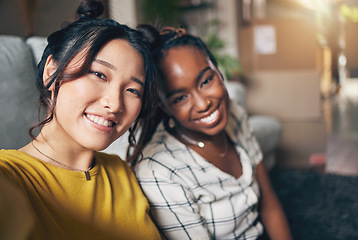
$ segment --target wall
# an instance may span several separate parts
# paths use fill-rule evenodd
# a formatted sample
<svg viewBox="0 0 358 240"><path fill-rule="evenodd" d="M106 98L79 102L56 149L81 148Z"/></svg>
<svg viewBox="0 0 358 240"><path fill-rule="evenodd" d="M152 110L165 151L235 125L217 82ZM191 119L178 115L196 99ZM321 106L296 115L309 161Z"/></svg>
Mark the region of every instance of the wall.
<svg viewBox="0 0 358 240"><path fill-rule="evenodd" d="M243 26L239 31L240 53L240 60L245 68L247 79L247 103L248 111L252 114L264 114L278 118L284 127L278 154L278 163L283 166L305 167L309 166L309 159L311 154L325 152L325 144L326 140L325 125L322 113L320 96L321 65L318 58L319 48L317 43L315 26L311 19L301 19L296 16L292 18L273 18L262 20L252 21L250 25ZM269 54L260 54L255 47L254 29L259 26L271 26L274 30L276 50Z"/></svg>
<svg viewBox="0 0 358 240"><path fill-rule="evenodd" d="M137 20L136 9L136 1L134 0L109 0L109 17L123 24L125 24L129 26L134 28L138 24Z"/></svg>
<svg viewBox="0 0 358 240"><path fill-rule="evenodd" d="M36 12L34 18L34 31L33 35L47 36L54 31L60 28L61 24L65 21L72 21L76 10L81 0L37 0L38 4L36 8ZM224 52L238 59L238 27L238 23L236 14L237 10L237 0L226 0L217 2L218 9L216 14L222 23L220 27L219 36L226 41L227 45ZM0 20L2 24L0 24L0 34L5 35L15 35L23 37L27 37L23 15L17 3L23 0L0 0ZM109 16L121 23L134 27L139 23L137 19L140 19L139 13L136 12L136 5L138 4L138 0L108 0L109 8Z"/></svg>
<svg viewBox="0 0 358 240"><path fill-rule="evenodd" d="M76 10L82 0L37 0L38 3L36 8L36 12L34 18L34 35L42 36L46 36L60 28L61 24L66 21L73 21ZM23 37L26 37L26 29L23 17L23 14L18 4L21 0L0 0L0 20L2 24L0 24L0 34L5 35L15 35ZM136 0L109 0L110 17L122 23L127 24L134 28L137 24L135 9Z"/></svg>
<svg viewBox="0 0 358 240"><path fill-rule="evenodd" d="M219 33L218 33L220 38L225 40L226 46L223 52L237 59L239 58L238 31L239 19L237 15L238 9L238 1L234 0L226 0L224 1L218 1L218 16L221 23L221 27Z"/></svg>
<svg viewBox="0 0 358 240"><path fill-rule="evenodd" d="M320 75L320 69L317 63L317 55L318 47L315 35L315 28L310 21L299 19L268 19L253 22L249 25L240 29L240 60L243 65L249 79L248 92L248 103L249 111L256 113L262 113L267 114L287 120L316 118L320 116L320 91L319 87ZM259 53L254 45L255 39L254 29L261 26L271 26L275 31L275 40L276 50L269 54L263 54Z"/></svg>
<svg viewBox="0 0 358 240"><path fill-rule="evenodd" d="M72 21L76 10L81 0L38 0L38 5L36 9L36 13L34 17L34 35L47 36L54 31L60 28L61 24L65 21ZM19 0L0 0L0 34L13 35L21 36L22 37L26 37L26 30L22 12L20 10L19 6L17 5Z"/></svg>
<svg viewBox="0 0 358 240"><path fill-rule="evenodd" d="M248 26L241 28L239 37L240 47L240 60L247 72L266 70L295 69L305 69L316 68L316 55L317 45L315 31L315 26L310 21L299 19L268 19L266 20L262 20L254 21ZM273 54L258 54L255 49L254 44L254 29L258 26L271 26L275 29L276 37L276 52Z"/></svg>

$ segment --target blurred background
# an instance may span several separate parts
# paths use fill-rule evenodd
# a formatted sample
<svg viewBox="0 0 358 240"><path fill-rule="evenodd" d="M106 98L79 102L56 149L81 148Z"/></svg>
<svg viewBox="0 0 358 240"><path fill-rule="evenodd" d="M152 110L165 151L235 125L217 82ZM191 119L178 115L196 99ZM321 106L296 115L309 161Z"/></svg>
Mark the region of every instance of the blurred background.
<svg viewBox="0 0 358 240"><path fill-rule="evenodd" d="M185 28L191 33L202 37L218 59L227 81L236 81L242 83L246 89L247 108L250 114L265 114L279 119L283 126L283 132L280 146L278 150L278 165L298 168L310 168L319 165L329 170L349 174L358 173L358 153L355 149L358 145L358 51L358 1L354 0L105 0L106 16L133 27L141 23L159 24ZM25 38L32 36L46 36L59 28L66 21L72 21L80 0L0 0L0 34L19 36ZM349 159L353 163L342 162L338 164L340 158ZM351 146L347 151L346 146Z"/></svg>

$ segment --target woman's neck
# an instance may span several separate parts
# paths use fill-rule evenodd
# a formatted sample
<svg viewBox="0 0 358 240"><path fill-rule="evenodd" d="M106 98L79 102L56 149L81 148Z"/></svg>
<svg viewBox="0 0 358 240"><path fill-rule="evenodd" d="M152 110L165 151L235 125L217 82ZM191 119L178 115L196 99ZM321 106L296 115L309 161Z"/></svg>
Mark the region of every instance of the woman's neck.
<svg viewBox="0 0 358 240"><path fill-rule="evenodd" d="M50 125L45 125L38 136L30 143L23 148L19 149L19 150L31 155L44 161L56 166L63 168L67 168L71 170L85 171L93 166L94 151L85 148L77 144L73 144L73 142L65 141L57 131L52 131Z"/></svg>
<svg viewBox="0 0 358 240"><path fill-rule="evenodd" d="M199 132L189 130L180 126L177 126L174 131L174 135L177 137L181 135L184 135L196 141L207 142L209 142L213 144L220 143L222 143L225 138L226 138L226 134L225 131L222 131L214 135L209 135Z"/></svg>

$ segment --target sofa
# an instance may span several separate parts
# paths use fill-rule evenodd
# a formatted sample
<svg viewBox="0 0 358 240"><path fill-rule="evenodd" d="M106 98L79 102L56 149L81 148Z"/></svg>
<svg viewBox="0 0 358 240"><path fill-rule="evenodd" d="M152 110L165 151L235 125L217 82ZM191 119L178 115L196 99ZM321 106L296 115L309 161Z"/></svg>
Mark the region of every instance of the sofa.
<svg viewBox="0 0 358 240"><path fill-rule="evenodd" d="M24 39L17 36L7 36L1 35L0 40L0 120L2 124L0 128L0 149L19 148L25 145L31 140L28 134L28 128L38 121L38 93L35 83L35 78L36 66L41 58L42 52L46 45L46 38L34 36ZM276 119L268 116L260 115L249 116L249 122L253 129L264 155L264 163L269 170L275 165L276 161L275 153L280 141L282 130L282 124ZM245 88L241 83L226 81L226 83L230 97L245 107L246 103ZM107 148L104 152L117 154L124 159L128 144L127 133Z"/></svg>

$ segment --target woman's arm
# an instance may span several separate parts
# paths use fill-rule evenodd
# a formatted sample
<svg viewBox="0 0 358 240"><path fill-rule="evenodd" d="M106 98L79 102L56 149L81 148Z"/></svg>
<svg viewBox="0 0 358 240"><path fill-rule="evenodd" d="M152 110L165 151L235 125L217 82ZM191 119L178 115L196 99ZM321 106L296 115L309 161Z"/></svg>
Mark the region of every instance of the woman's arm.
<svg viewBox="0 0 358 240"><path fill-rule="evenodd" d="M261 191L262 196L260 208L260 213L262 221L269 236L273 240L288 240L292 239L287 220L283 210L279 201L271 185L270 180L263 164L263 162L260 162L257 167L257 178Z"/></svg>
<svg viewBox="0 0 358 240"><path fill-rule="evenodd" d="M27 239L32 228L34 224L34 219L31 211L25 196L23 192L17 186L1 175L1 167L0 170L0 233L0 239Z"/></svg>

